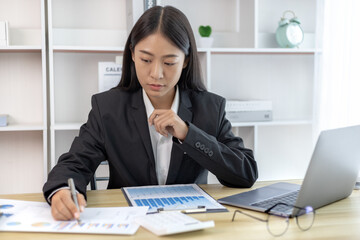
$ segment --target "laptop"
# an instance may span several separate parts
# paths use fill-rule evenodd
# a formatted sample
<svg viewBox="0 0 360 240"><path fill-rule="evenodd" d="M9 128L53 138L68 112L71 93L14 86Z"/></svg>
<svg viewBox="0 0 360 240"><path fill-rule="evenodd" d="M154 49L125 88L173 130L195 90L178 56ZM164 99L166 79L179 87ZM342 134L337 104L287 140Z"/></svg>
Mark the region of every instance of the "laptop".
<svg viewBox="0 0 360 240"><path fill-rule="evenodd" d="M272 206L279 202L286 203L300 207L311 206L315 209L347 197L352 193L360 168L360 125L329 130L324 131L320 134L313 153L304 179L302 185L283 182L273 184L243 193L237 194L219 199L218 202L224 204L263 212ZM295 208L286 208L281 210L277 210L280 214L292 217L299 211Z"/></svg>

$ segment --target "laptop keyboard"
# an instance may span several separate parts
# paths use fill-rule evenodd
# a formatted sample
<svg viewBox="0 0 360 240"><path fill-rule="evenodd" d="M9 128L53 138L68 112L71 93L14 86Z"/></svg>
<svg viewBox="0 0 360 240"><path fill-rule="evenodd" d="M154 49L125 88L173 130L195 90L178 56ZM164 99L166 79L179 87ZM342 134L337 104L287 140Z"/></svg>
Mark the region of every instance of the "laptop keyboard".
<svg viewBox="0 0 360 240"><path fill-rule="evenodd" d="M266 209L267 209L273 206L278 203L283 203L291 205L294 205L296 201L299 190L292 192L283 195L268 199L258 202L251 204L251 206L260 207ZM276 211L279 212L288 213L292 208L291 206L281 205L276 207Z"/></svg>

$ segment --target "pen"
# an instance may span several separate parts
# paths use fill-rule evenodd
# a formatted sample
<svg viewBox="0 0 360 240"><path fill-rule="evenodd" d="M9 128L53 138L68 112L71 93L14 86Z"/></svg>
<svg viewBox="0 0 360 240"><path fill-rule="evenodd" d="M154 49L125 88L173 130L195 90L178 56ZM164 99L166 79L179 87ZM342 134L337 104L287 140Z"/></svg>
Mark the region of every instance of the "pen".
<svg viewBox="0 0 360 240"><path fill-rule="evenodd" d="M72 178L69 178L68 181L68 185L70 189L72 198L79 212L80 212L80 208L79 207L77 198L75 188L74 182ZM80 217L78 220L77 218L77 221L80 225Z"/></svg>
<svg viewBox="0 0 360 240"><path fill-rule="evenodd" d="M180 212L185 214L196 213L202 213L207 211L206 207L204 206L198 206L198 208L190 209L185 209L181 210L175 209L170 209L158 208L158 213L162 212L171 211L180 211Z"/></svg>

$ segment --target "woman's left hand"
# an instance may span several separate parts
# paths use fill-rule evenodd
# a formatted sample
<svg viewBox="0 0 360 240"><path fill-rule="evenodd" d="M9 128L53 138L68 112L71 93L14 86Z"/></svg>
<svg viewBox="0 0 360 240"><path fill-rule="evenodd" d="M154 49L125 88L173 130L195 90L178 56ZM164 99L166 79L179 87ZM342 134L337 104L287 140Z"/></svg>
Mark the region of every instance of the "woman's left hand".
<svg viewBox="0 0 360 240"><path fill-rule="evenodd" d="M184 121L173 111L170 109L155 109L148 119L149 124L154 126L157 132L158 132L162 135L167 137L169 133L175 137L182 141L184 140L188 132L188 127Z"/></svg>

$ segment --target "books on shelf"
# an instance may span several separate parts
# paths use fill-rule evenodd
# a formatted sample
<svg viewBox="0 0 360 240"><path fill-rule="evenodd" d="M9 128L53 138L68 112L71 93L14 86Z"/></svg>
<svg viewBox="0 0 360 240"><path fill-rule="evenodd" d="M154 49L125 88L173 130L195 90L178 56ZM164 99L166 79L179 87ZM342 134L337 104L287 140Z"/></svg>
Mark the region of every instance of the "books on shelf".
<svg viewBox="0 0 360 240"><path fill-rule="evenodd" d="M243 122L264 121L272 121L272 102L265 100L227 100L225 108L226 113L226 117L229 121L234 122Z"/></svg>
<svg viewBox="0 0 360 240"><path fill-rule="evenodd" d="M119 82L121 78L122 69L122 65L117 63L117 62L121 62L117 58L116 62L99 62L98 65L98 88L99 92L107 91L108 90L118 85Z"/></svg>
<svg viewBox="0 0 360 240"><path fill-rule="evenodd" d="M0 21L0 46L9 46L9 39L8 22L6 21Z"/></svg>

